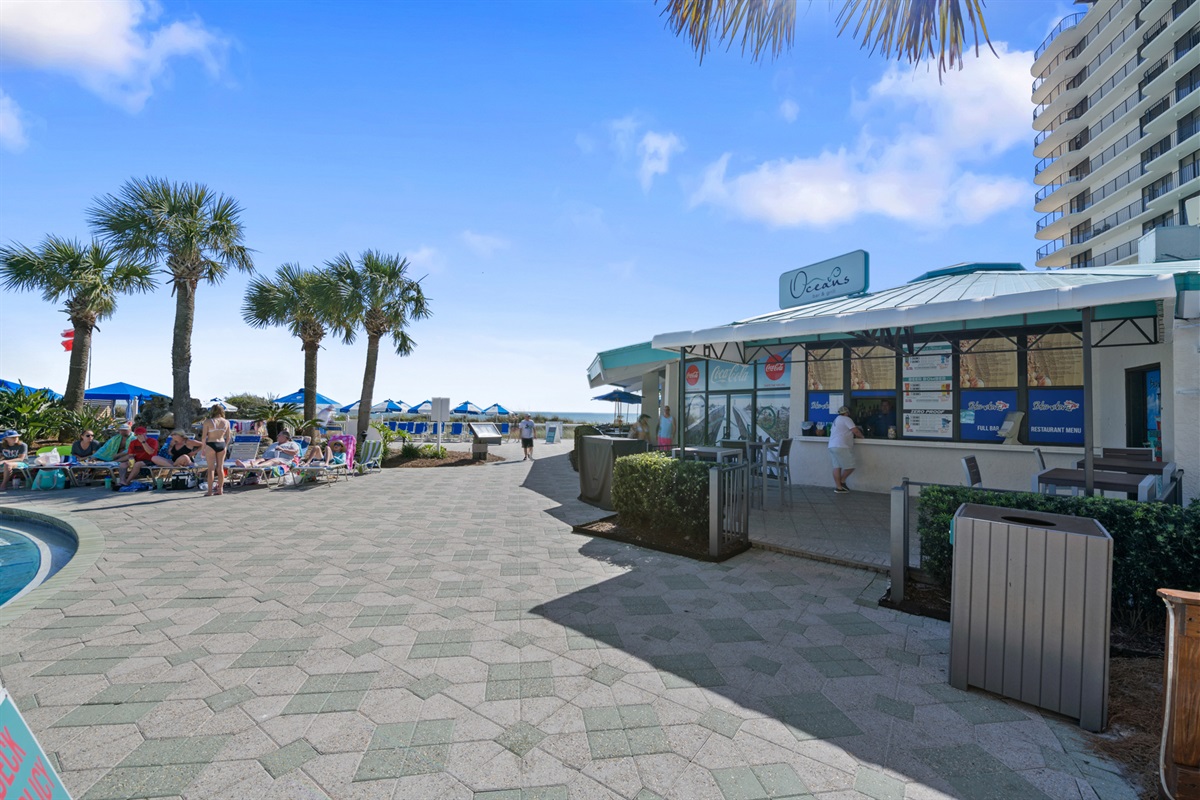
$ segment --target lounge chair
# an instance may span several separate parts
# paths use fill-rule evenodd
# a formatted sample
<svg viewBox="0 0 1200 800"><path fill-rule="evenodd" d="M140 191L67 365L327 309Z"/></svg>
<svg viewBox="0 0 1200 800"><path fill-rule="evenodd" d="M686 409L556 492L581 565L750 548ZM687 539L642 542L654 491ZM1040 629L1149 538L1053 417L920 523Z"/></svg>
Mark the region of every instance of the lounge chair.
<svg viewBox="0 0 1200 800"><path fill-rule="evenodd" d="M258 458L261 448L262 438L256 434L241 434L235 435L226 449L223 463L227 478L226 484L235 485L242 485L249 474L255 473L264 478L263 482L267 483L271 475L270 469L259 466L242 466L237 462L248 462ZM207 470L204 461L196 461L192 467L201 474ZM204 475L199 475L198 484Z"/></svg>
<svg viewBox="0 0 1200 800"><path fill-rule="evenodd" d="M410 433L414 439L423 438L426 436L428 428L428 423L424 422L415 422Z"/></svg>
<svg viewBox="0 0 1200 800"><path fill-rule="evenodd" d="M315 482L322 479L327 483L331 483L343 476L348 476L355 467L355 452L356 438L351 435L336 435L328 438L327 443L340 442L345 446L346 460L344 464L317 464L299 465L291 468L291 472L297 476L292 485L299 486L309 482Z"/></svg>
<svg viewBox="0 0 1200 800"><path fill-rule="evenodd" d="M449 435L449 440L459 442L463 440L464 428L464 423L460 422L455 422L451 424Z"/></svg>
<svg viewBox="0 0 1200 800"><path fill-rule="evenodd" d="M358 474L366 474L373 471L381 471L383 456L383 441L369 439L364 442L362 452L358 456L355 463Z"/></svg>
<svg viewBox="0 0 1200 800"><path fill-rule="evenodd" d="M510 436L510 432L511 426L509 422L500 423L499 430L502 440L507 440Z"/></svg>

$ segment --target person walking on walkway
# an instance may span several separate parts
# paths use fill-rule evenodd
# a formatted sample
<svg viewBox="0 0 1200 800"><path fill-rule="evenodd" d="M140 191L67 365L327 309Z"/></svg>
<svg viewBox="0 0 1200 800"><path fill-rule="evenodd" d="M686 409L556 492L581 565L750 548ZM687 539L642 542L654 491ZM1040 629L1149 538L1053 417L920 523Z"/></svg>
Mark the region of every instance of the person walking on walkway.
<svg viewBox="0 0 1200 800"><path fill-rule="evenodd" d="M669 405L664 405L658 421L658 434L657 439L658 449L662 451L670 451L673 443L674 425L674 419L671 414L671 409Z"/></svg>
<svg viewBox="0 0 1200 800"><path fill-rule="evenodd" d="M846 493L850 491L845 482L855 469L856 463L853 452L854 439L863 438L863 434L850 417L850 409L846 406L841 406L830 430L828 447L833 466L832 472L835 484L835 493Z"/></svg>
<svg viewBox="0 0 1200 800"><path fill-rule="evenodd" d="M535 424L530 415L526 414L523 419L518 425L519 432L524 453L524 460L533 460L533 451L535 431Z"/></svg>

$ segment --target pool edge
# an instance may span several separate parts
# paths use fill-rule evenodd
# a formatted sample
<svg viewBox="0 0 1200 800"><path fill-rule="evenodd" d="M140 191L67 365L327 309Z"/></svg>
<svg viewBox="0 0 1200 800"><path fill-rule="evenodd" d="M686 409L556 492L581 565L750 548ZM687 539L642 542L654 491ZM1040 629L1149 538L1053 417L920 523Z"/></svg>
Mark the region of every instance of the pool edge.
<svg viewBox="0 0 1200 800"><path fill-rule="evenodd" d="M75 554L57 573L25 595L0 609L0 628L8 625L36 606L44 599L51 596L72 583L95 564L105 545L105 538L99 527L89 520L76 516L71 516L49 508L0 506L0 519L5 517L28 520L59 529L76 540L77 546Z"/></svg>

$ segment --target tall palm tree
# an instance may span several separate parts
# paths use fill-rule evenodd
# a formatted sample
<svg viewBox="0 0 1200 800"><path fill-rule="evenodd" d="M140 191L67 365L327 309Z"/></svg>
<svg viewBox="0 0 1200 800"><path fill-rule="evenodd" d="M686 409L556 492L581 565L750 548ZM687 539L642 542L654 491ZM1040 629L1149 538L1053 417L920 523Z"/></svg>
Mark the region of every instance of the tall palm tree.
<svg viewBox="0 0 1200 800"><path fill-rule="evenodd" d="M155 287L152 265L134 260L94 239L87 247L75 240L49 235L38 250L16 244L0 248L0 277L6 290L25 290L40 291L47 302L64 301L63 305L74 331L68 378L62 404L73 412L83 410L92 334L98 322L113 316L119 295L152 291Z"/></svg>
<svg viewBox="0 0 1200 800"><path fill-rule="evenodd" d="M356 262L344 253L327 263L331 281L327 286L332 293L331 305L347 343L352 342L359 327L366 334L368 346L359 410L368 410L371 406L377 366L380 340L385 336L391 336L397 355L411 354L415 344L406 331L410 322L430 316L429 300L425 297L419 280L414 280L409 276L407 259L367 249ZM361 438L366 434L370 413L359 413L356 434Z"/></svg>
<svg viewBox="0 0 1200 800"><path fill-rule="evenodd" d="M300 339L304 356L304 420L316 419L317 360L321 342L331 327L335 327L327 276L314 270L307 270L294 263L285 263L276 270L274 277L258 277L251 282L242 309L243 318L248 325L258 328L275 327L286 327L294 337Z"/></svg>
<svg viewBox="0 0 1200 800"><path fill-rule="evenodd" d="M89 212L89 220L112 243L134 257L155 263L170 279L176 299L176 312L172 342L173 410L177 426L186 428L192 421L190 381L191 343L195 311L195 295L200 282L219 283L231 269L253 271L251 252L245 245L240 206L233 198L215 194L202 184L174 183L158 178L128 180L118 194L98 198Z"/></svg>
<svg viewBox="0 0 1200 800"><path fill-rule="evenodd" d="M839 36L854 22L854 36L861 36L861 45L888 58L905 59L914 65L927 58L937 57L939 75L956 66L962 69L962 52L965 40L964 12L971 25L976 53L979 49L980 33L986 43L989 39L983 13L984 0L840 0L842 5L837 20ZM685 32L701 61L711 44L726 42L729 48L740 36L743 55L749 50L754 61L769 50L773 58L792 45L795 33L797 0L667 0L663 12L669 28L677 35Z"/></svg>

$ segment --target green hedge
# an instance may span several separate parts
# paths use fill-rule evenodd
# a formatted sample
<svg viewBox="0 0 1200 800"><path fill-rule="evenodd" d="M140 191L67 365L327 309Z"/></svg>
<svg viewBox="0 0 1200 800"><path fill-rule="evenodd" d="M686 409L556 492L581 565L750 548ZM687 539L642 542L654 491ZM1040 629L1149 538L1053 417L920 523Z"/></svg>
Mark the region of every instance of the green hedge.
<svg viewBox="0 0 1200 800"><path fill-rule="evenodd" d="M700 541L707 541L709 520L708 465L699 462L674 460L660 453L646 453L617 458L614 467L612 498L622 523L641 530L658 533L676 533Z"/></svg>
<svg viewBox="0 0 1200 800"><path fill-rule="evenodd" d="M1200 591L1200 500L1186 507L1162 503L1150 503L1099 497L1078 497L998 492L963 487L923 486L920 497L918 532L920 537L923 569L934 579L946 586L950 584L952 564L952 546L949 541L949 531L953 514L964 502L1094 518L1101 523L1113 538L1113 612L1121 619L1141 619L1149 623L1158 623L1165 607L1155 593L1160 588Z"/></svg>

